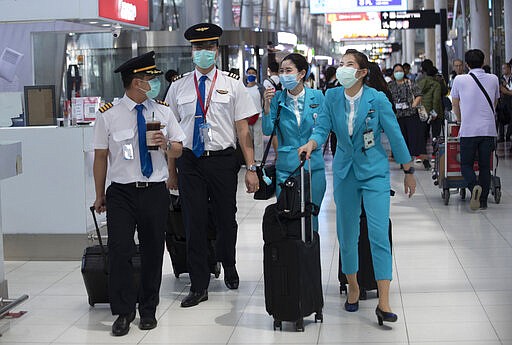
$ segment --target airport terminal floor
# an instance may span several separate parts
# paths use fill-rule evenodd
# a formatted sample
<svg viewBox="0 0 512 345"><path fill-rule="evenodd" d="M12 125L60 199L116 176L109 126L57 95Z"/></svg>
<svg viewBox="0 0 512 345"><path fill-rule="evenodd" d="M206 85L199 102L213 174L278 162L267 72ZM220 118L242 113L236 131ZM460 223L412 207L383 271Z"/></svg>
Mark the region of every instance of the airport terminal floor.
<svg viewBox="0 0 512 345"><path fill-rule="evenodd" d="M285 344L386 344L487 345L512 344L512 156L509 152L511 143L499 144L498 153L501 157L498 170L502 185L502 199L499 205L490 197L488 210L470 211L469 200L462 200L458 194L452 194L448 206L444 205L439 187L433 185L430 172L424 171L421 164L416 164L417 194L410 200L403 194L403 174L394 162L390 161L392 188L398 192L392 199L391 216L393 224L394 276L391 286L391 305L399 317L398 322L379 327L375 316L376 298L370 293L368 300L361 301L359 312L349 313L342 308L347 296L339 294L338 271L338 246L335 233L335 207L332 195L332 177L331 162L327 164L327 189L320 216L322 278L325 302L323 323L314 323L312 316L305 319L305 332L295 332L293 324L284 322L282 331L273 331L272 318L265 312L263 280L263 246L261 224L264 209L269 202L253 200L245 191L242 173L239 180L238 201L239 233L237 251L237 265L241 281L239 290L227 290L222 278L211 280L208 301L191 308L180 308L180 301L188 293L190 281L186 273L175 279L169 257L166 252L160 302L157 313L158 327L150 331L142 331L137 327L138 315L126 337L111 337L110 332L114 319L107 304L89 307L80 271L80 262L5 262L10 296L28 293L31 298L17 309L28 311L22 317L10 321L10 328L0 339L0 344Z"/></svg>

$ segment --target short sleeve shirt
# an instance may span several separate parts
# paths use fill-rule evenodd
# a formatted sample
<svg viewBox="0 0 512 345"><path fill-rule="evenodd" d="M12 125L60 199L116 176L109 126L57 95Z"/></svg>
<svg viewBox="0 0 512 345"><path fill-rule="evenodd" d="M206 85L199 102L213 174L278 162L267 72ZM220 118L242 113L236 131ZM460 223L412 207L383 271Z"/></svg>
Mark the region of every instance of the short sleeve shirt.
<svg viewBox="0 0 512 345"><path fill-rule="evenodd" d="M108 149L109 166L108 171L108 177L111 181L119 183L146 182L159 182L166 181L168 177L168 170L164 150L150 150L153 168L153 174L148 178L142 175L140 161L138 136L136 103L125 95L120 100L114 103L113 107L103 112L97 113L94 129L94 149ZM147 121L153 118L160 121L164 126L161 130L169 141L181 142L185 139L185 135L173 115L169 107L148 99L142 103L144 107L143 113ZM133 159L126 159L125 150L133 151Z"/></svg>
<svg viewBox="0 0 512 345"><path fill-rule="evenodd" d="M485 96L473 78L468 74L456 76L453 82L451 93L452 99L460 99L461 123L461 127L459 133L459 137L493 136L497 136L494 111L491 108ZM473 69L469 71L476 76L488 94L494 107L495 101L500 97L498 77L492 74L485 73L483 69Z"/></svg>
<svg viewBox="0 0 512 345"><path fill-rule="evenodd" d="M243 83L238 79L230 76L228 72L222 72L215 68L207 74L208 78L205 83L205 96L207 100L216 72L217 78L211 94L211 99L206 116L206 121L211 126L212 140L205 145L205 150L222 150L231 147L236 148L236 129L235 122L249 117L258 113L258 109L255 106ZM187 138L183 141L184 147L192 150L197 98L197 94L194 79L195 74L198 82L203 75L196 70L186 74L172 83L165 98Z"/></svg>

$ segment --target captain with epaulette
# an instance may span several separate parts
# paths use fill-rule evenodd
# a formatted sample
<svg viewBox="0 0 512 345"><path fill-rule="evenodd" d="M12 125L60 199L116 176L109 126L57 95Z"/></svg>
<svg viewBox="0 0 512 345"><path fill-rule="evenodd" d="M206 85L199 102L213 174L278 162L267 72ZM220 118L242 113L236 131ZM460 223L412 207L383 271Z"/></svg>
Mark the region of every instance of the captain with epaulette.
<svg viewBox="0 0 512 345"><path fill-rule="evenodd" d="M124 97L113 103L107 103L99 109L94 128L94 147L95 151L93 171L96 191L95 210L99 213L107 211L108 233L109 277L108 291L112 315L119 315L112 326L112 335L119 336L127 334L131 323L135 319L137 301L140 318L139 329L148 330L157 326L155 315L157 306L159 302L165 234L169 204L168 187L169 169L166 157L170 160L180 156L185 135L168 105L164 102L152 100L159 94L160 84L158 77L162 72L156 68L153 51L129 60L116 69L114 73L120 73L125 90ZM134 270L132 259L136 252L134 238L135 230L137 230L141 258L140 289L136 289L133 278ZM146 131L146 123L150 123L157 128L152 131ZM105 192L107 173L111 183Z"/></svg>
<svg viewBox="0 0 512 345"><path fill-rule="evenodd" d="M186 135L183 145L183 154L176 162L177 169L170 171L171 188L179 188L182 204L187 244L187 261L191 282L190 292L181 302L181 307L191 307L208 299L207 291L210 278L210 269L208 263L208 248L207 229L209 221L217 225L216 250L217 260L223 264L225 285L230 289L238 289L239 277L235 266L237 229L236 214L236 196L239 166L235 154L237 136L246 162L245 184L248 193L253 193L258 189L258 185L252 140L248 125L247 118L258 112L238 75L218 70L215 64L219 53L219 39L223 32L219 26L209 23L199 23L185 30L184 36L192 44L192 57L195 67L193 71L177 77L169 89L166 99ZM208 220L208 209L209 203L216 221Z"/></svg>

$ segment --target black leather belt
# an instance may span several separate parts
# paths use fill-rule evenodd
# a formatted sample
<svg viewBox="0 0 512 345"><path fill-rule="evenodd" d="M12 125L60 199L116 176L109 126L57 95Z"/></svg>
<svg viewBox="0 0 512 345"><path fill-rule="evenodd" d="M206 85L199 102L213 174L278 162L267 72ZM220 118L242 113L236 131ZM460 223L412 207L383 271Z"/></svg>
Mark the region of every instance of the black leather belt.
<svg viewBox="0 0 512 345"><path fill-rule="evenodd" d="M161 184L162 184L166 183L162 181L163 182L136 182L123 184L114 182L112 183L123 186L128 186L138 188L146 188Z"/></svg>
<svg viewBox="0 0 512 345"><path fill-rule="evenodd" d="M228 148L221 150L205 150L201 156L200 157L200 158L207 157L224 156L227 156L233 154L235 150L233 147L228 147ZM192 153L192 150L191 150L187 148L182 149L188 151Z"/></svg>

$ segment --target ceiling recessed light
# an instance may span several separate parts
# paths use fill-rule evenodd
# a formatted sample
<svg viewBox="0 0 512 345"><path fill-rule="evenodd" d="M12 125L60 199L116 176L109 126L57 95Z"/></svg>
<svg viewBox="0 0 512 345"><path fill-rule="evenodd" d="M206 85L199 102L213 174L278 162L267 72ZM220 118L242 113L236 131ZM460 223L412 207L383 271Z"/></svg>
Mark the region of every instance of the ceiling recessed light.
<svg viewBox="0 0 512 345"><path fill-rule="evenodd" d="M90 21L89 24L98 24L98 22L96 21Z"/></svg>
<svg viewBox="0 0 512 345"><path fill-rule="evenodd" d="M109 27L112 25L110 24L102 24L103 27Z"/></svg>

